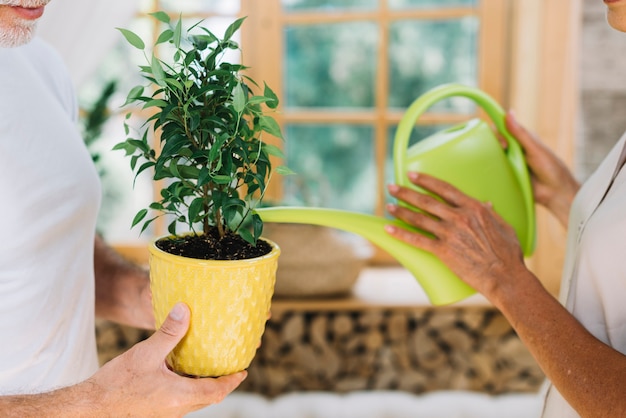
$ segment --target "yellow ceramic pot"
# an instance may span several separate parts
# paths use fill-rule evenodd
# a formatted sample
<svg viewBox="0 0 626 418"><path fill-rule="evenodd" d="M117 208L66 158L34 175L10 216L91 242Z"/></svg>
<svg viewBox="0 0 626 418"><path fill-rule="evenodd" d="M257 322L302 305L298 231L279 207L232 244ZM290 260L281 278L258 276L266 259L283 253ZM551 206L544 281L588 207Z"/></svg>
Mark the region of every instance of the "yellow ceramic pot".
<svg viewBox="0 0 626 418"><path fill-rule="evenodd" d="M157 248L154 241L150 246L150 271L152 298L157 328L162 324L172 307L179 301L185 302L191 310L191 321L188 333L168 356L168 363L177 373L196 376L219 376L231 374L246 369L253 359L264 330L272 298L280 249L275 243L265 239L273 248L269 254L258 258L234 261L192 259L169 254Z"/></svg>

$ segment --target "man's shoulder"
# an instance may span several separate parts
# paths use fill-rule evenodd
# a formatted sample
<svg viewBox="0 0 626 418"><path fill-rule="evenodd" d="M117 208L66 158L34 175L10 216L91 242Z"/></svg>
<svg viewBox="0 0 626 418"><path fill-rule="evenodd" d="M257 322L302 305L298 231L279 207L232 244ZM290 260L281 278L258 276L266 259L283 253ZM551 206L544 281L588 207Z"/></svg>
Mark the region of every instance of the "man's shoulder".
<svg viewBox="0 0 626 418"><path fill-rule="evenodd" d="M20 47L19 47L24 55L34 66L43 71L50 72L56 72L67 73L67 70L63 61L59 53L49 44L40 38L36 37L28 43Z"/></svg>
<svg viewBox="0 0 626 418"><path fill-rule="evenodd" d="M17 48L12 52L20 56L13 56L13 59L6 63L0 62L0 65L18 66L13 68L13 76L18 78L22 77L34 77L29 84L34 87L35 85L44 86L43 88L53 94L64 107L73 119L76 117L76 105L74 88L69 73L65 64L59 53L49 44L45 41L36 37L28 43ZM22 72L17 75L16 72ZM38 83L33 79L37 79Z"/></svg>

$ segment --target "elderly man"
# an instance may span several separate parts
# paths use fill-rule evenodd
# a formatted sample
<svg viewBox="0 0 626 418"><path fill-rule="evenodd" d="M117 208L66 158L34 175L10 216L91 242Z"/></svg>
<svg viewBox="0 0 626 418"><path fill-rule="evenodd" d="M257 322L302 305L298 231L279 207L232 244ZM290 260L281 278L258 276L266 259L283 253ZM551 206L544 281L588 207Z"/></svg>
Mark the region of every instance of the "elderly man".
<svg viewBox="0 0 626 418"><path fill-rule="evenodd" d="M245 372L216 379L191 379L179 376L166 368L165 357L187 332L190 312L184 304L176 305L161 328L150 338L98 369L94 330L94 314L125 324L146 328L153 327L147 273L125 262L95 235L95 224L100 198L98 177L76 128L77 107L71 84L60 59L47 45L33 37L34 29L49 0L0 0L0 189L4 195L0 207L0 223L4 236L0 249L0 415L22 417L63 416L178 416L220 401L245 378Z"/></svg>

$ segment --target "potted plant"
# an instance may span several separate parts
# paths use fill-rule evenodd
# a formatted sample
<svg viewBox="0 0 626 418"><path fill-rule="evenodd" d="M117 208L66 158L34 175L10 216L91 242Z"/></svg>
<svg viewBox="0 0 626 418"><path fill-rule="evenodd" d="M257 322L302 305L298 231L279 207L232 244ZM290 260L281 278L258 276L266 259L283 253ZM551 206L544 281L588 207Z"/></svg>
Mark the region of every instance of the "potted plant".
<svg viewBox="0 0 626 418"><path fill-rule="evenodd" d="M135 135L125 122L127 139L113 148L125 151L135 176L152 169L153 179L162 185L159 199L137 213L131 225L142 225L142 232L157 218L165 215L168 220L168 236L159 238L150 245L150 274L156 325L160 326L172 306L179 301L187 302L192 312L190 328L186 336L167 358L171 366L178 373L198 376L219 376L246 369L254 356L268 315L280 250L276 244L260 237L263 227L262 220L252 210L262 199L272 172L270 156L283 157L280 149L264 141L263 133L282 138L279 126L268 113L278 106L278 98L266 84L261 95L252 93L257 84L241 72L247 68L240 64L225 62L224 52L240 48L232 38L245 18L234 21L220 39L199 22L187 29L182 28L182 19L171 23L168 14L157 12L151 15L165 25L152 51L147 51L142 39L130 30L119 29L130 44L144 52L148 64L139 68L150 85L131 88L125 104L140 104L152 115ZM155 52L159 48L172 51L172 60L158 58ZM158 149L151 144L150 133L160 138ZM274 172L286 174L290 170L278 166Z"/></svg>

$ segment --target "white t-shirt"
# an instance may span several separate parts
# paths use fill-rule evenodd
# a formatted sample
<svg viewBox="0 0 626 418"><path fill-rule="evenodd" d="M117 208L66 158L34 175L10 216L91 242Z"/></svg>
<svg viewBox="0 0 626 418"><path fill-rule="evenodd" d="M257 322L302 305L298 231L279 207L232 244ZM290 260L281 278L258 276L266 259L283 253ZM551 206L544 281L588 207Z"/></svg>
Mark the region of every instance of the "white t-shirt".
<svg viewBox="0 0 626 418"><path fill-rule="evenodd" d="M93 256L95 225L100 199L100 189L98 176L76 126L77 107L72 86L60 57L39 39L17 48L0 48L0 352L0 394L34 393L72 384L91 376L98 367L94 330L94 287Z"/></svg>
<svg viewBox="0 0 626 418"><path fill-rule="evenodd" d="M626 352L626 169L621 170L615 179L613 185L608 189L618 163L619 157L626 141L625 134L614 147L592 176L585 183L577 195L572 207L569 219L567 252L563 273L561 300L569 311L578 319L587 330L597 338L625 355ZM550 387L547 397L543 416L547 418L579 417L554 387Z"/></svg>

